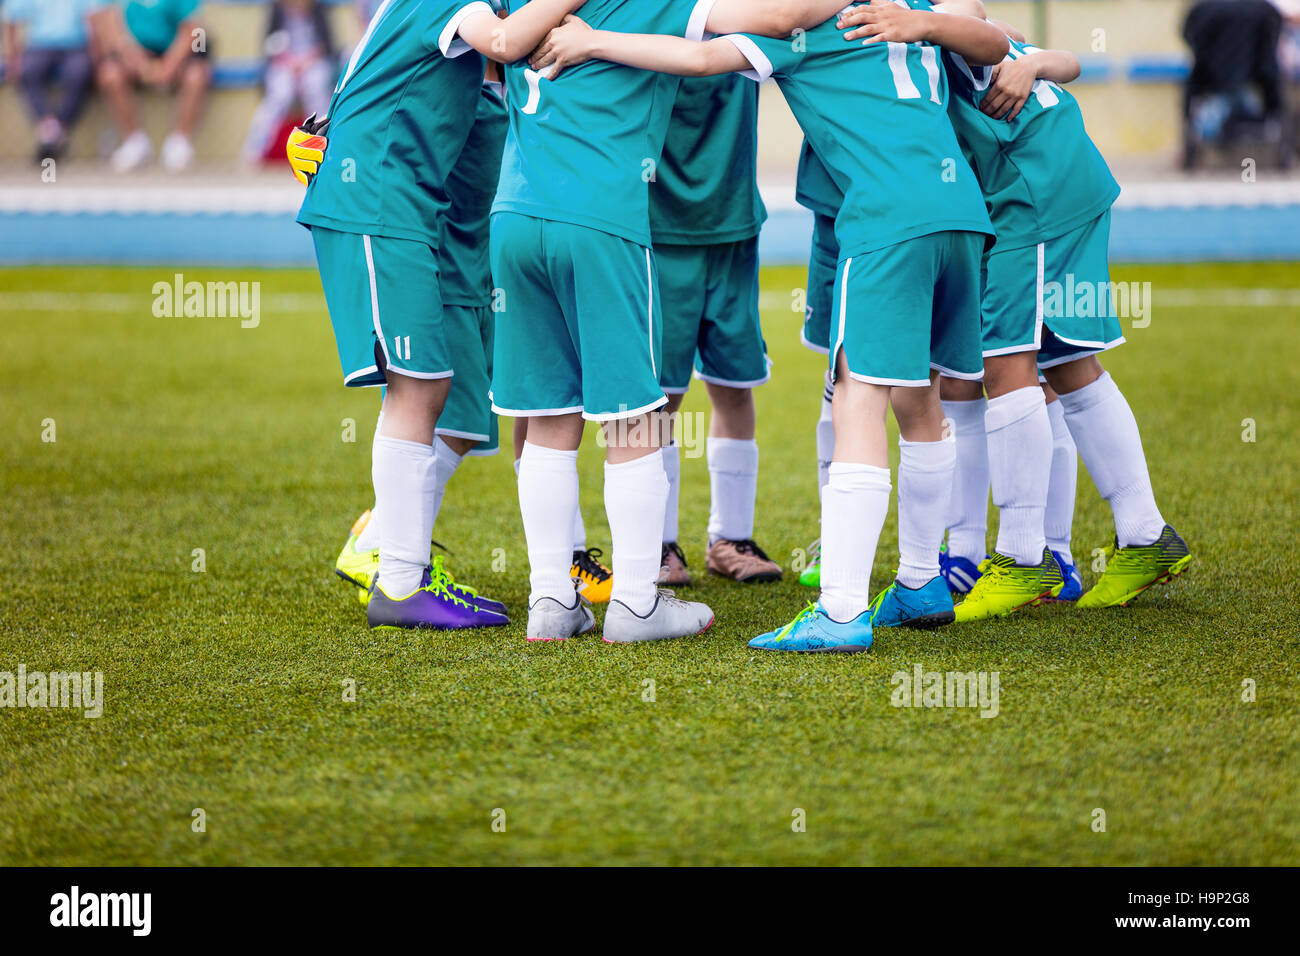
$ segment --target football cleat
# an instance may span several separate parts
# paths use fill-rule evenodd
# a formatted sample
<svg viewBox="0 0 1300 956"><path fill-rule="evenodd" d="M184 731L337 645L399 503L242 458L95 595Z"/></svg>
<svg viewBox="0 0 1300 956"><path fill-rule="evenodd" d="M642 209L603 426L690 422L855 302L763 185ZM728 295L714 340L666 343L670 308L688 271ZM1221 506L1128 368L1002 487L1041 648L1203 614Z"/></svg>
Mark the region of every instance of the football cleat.
<svg viewBox="0 0 1300 956"><path fill-rule="evenodd" d="M782 569L751 539L734 540L718 539L710 544L706 556L706 566L709 573L742 583L772 582L780 580L783 575Z"/></svg>
<svg viewBox="0 0 1300 956"><path fill-rule="evenodd" d="M507 625L509 620L508 616L482 608L454 594L433 577L431 569L426 568L420 587L405 597L395 598L389 595L379 580L373 585L367 608L367 618L371 628L388 628L448 630Z"/></svg>
<svg viewBox="0 0 1300 956"><path fill-rule="evenodd" d="M753 649L802 653L858 653L867 651L871 648L873 637L870 608L848 622L837 622L830 618L820 604L810 602L791 622L782 628L758 636L749 641L747 646Z"/></svg>
<svg viewBox="0 0 1300 956"><path fill-rule="evenodd" d="M945 581L951 593L956 594L965 594L970 592L981 575L980 567L968 559L956 556L951 556L945 545L940 551L939 557L940 575Z"/></svg>
<svg viewBox="0 0 1300 956"><path fill-rule="evenodd" d="M662 587L681 587L688 586L691 580L688 565L684 554L676 541L662 544L661 555L661 567L657 581L658 585Z"/></svg>
<svg viewBox="0 0 1300 956"><path fill-rule="evenodd" d="M588 602L581 596L575 593L573 606L567 607L553 597L543 597L530 606L525 639L530 642L543 642L562 641L591 631L595 626L595 620Z"/></svg>
<svg viewBox="0 0 1300 956"><path fill-rule="evenodd" d="M339 577L361 589L363 594L370 589L378 570L379 554L378 549L363 551L356 550L356 541L370 520L372 511L366 510L356 521L352 527L348 538L336 562L335 572Z"/></svg>
<svg viewBox="0 0 1300 956"><path fill-rule="evenodd" d="M482 609L505 615L507 611L504 603L482 596L472 587L458 583L444 565L443 557L440 555L433 558L430 568L432 578L435 582L439 582L453 594L465 600L472 602Z"/></svg>
<svg viewBox="0 0 1300 956"><path fill-rule="evenodd" d="M1056 559L1065 583L1057 597L1045 599L1045 602L1076 602L1082 594L1082 586L1081 577L1076 566L1072 563L1060 552L1052 550L1051 554Z"/></svg>
<svg viewBox="0 0 1300 956"><path fill-rule="evenodd" d="M1042 562L1033 566L1018 566L1011 557L995 553L979 565L981 575L965 599L955 607L955 621L960 622L1007 616L1021 608L1040 604L1046 599L1058 595L1065 584L1059 566L1049 551L1044 547Z"/></svg>
<svg viewBox="0 0 1300 956"><path fill-rule="evenodd" d="M570 574L578 593L589 602L595 604L609 602L612 586L612 571L596 559L604 553L600 549L592 548L584 550L574 550Z"/></svg>
<svg viewBox="0 0 1300 956"><path fill-rule="evenodd" d="M602 625L602 638L605 643L626 644L667 640L696 635L708 629L714 621L713 611L703 603L684 601L675 597L671 590L659 589L654 604L645 615L639 615L620 600L611 600Z"/></svg>
<svg viewBox="0 0 1300 956"><path fill-rule="evenodd" d="M1077 600L1078 608L1095 608L1123 606L1151 585L1166 582L1183 573L1191 562L1191 553L1186 543L1167 523L1159 538L1150 545L1119 548L1113 544L1106 552L1106 567L1096 585Z"/></svg>
<svg viewBox="0 0 1300 956"><path fill-rule="evenodd" d="M809 563L801 573L799 579L800 585L811 588L820 588L820 538L808 545L807 556Z"/></svg>
<svg viewBox="0 0 1300 956"><path fill-rule="evenodd" d="M941 575L937 576L918 588L908 588L896 580L872 602L873 613L871 620L873 626L899 626L917 628L933 628L953 622L955 618L953 601L947 585Z"/></svg>

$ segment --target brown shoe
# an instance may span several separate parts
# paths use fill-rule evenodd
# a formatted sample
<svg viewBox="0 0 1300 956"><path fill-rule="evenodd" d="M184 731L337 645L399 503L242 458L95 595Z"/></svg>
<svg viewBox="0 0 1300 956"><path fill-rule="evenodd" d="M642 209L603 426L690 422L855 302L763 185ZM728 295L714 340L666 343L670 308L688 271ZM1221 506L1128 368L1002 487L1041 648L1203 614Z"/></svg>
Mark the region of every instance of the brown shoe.
<svg viewBox="0 0 1300 956"><path fill-rule="evenodd" d="M661 554L661 568L657 582L659 586L668 587L681 587L690 585L690 574L684 554L676 542L663 544Z"/></svg>
<svg viewBox="0 0 1300 956"><path fill-rule="evenodd" d="M761 548L751 539L737 540L719 539L709 546L705 565L710 573L744 583L765 582L780 580L784 574L781 567L771 560Z"/></svg>

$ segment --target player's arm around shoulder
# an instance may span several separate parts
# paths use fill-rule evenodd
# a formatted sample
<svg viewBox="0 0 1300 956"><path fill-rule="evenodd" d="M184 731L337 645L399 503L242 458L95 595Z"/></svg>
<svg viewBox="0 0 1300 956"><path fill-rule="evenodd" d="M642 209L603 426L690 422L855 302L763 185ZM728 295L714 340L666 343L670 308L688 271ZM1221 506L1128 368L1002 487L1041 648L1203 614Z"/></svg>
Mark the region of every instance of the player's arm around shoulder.
<svg viewBox="0 0 1300 956"><path fill-rule="evenodd" d="M1009 52L1009 42L1005 33L993 24L972 15L967 11L982 10L982 5L972 4L967 0L936 4L932 11L902 7L891 0L872 0L871 4L861 4L843 12L837 21L838 28L847 30L844 36L846 41L861 40L864 46L882 42L927 42L951 50L973 65L990 65L1000 62Z"/></svg>
<svg viewBox="0 0 1300 956"><path fill-rule="evenodd" d="M834 16L845 6L845 0L700 0L696 10L707 10L706 31L715 35L746 33L781 39L788 37L797 30L814 28Z"/></svg>
<svg viewBox="0 0 1300 956"><path fill-rule="evenodd" d="M561 26L550 32L530 58L530 66L537 71L547 70L552 81L566 69L596 58L646 70L682 76L708 76L748 70L750 65L746 57L728 40L719 38L701 42L681 37L655 34L629 34L593 29L578 17L569 15Z"/></svg>
<svg viewBox="0 0 1300 956"><path fill-rule="evenodd" d="M1007 59L993 67L989 87L980 105L981 111L996 119L1015 120L1032 92L1036 82L1043 80L1062 84L1072 82L1080 73L1080 65L1076 56L1068 51L1058 50L1043 50L1026 45L1027 54Z"/></svg>
<svg viewBox="0 0 1300 956"><path fill-rule="evenodd" d="M533 0L503 19L498 17L485 2L482 9L469 13L456 24L456 34L480 54L502 63L512 63L529 55L550 30L560 24L564 18L582 6L587 0Z"/></svg>

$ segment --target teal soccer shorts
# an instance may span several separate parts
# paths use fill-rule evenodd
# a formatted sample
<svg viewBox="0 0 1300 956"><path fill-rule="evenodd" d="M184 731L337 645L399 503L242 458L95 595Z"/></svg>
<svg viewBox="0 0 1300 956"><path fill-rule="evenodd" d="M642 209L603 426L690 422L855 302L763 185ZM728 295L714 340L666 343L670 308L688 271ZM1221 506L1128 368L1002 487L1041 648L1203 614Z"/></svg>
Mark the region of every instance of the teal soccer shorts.
<svg viewBox="0 0 1300 956"><path fill-rule="evenodd" d="M345 386L382 386L385 382L385 368L410 377L428 379L450 377L454 372L445 336L436 252L426 244L412 240L340 232L317 226L311 229L325 298L333 327Z"/></svg>
<svg viewBox="0 0 1300 956"><path fill-rule="evenodd" d="M991 254L985 259L982 304L983 356L988 357L1037 350L1039 367L1046 368L1113 348L1125 341L1112 299L1108 260L1109 210L1095 220L1051 240L1031 246Z"/></svg>
<svg viewBox="0 0 1300 956"><path fill-rule="evenodd" d="M833 376L838 353L843 349L851 376L858 381L891 386L929 386L931 370L959 379L980 380L983 374L980 341L980 262L986 236L980 233L944 231L908 240L841 261L835 286L833 331L835 344L830 361Z"/></svg>
<svg viewBox="0 0 1300 956"><path fill-rule="evenodd" d="M771 377L759 312L758 239L710 245L657 245L654 250L664 317L663 352L660 381L666 394L686 393L692 373L704 382L736 388L748 388L763 384Z"/></svg>
<svg viewBox="0 0 1300 956"><path fill-rule="evenodd" d="M667 400L660 383L662 320L653 252L630 241L592 228L513 213L497 213L491 223L491 268L498 291L492 391L493 409L501 414L524 417L580 413L588 420L605 421L636 416L662 406Z"/></svg>

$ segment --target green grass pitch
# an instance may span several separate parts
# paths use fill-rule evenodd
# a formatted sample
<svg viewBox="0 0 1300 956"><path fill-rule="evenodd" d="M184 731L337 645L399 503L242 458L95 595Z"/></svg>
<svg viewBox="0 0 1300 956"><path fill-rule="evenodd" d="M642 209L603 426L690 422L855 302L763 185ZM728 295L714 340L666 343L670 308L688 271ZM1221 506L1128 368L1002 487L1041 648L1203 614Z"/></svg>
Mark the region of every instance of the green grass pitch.
<svg viewBox="0 0 1300 956"><path fill-rule="evenodd" d="M237 319L153 317L151 287L173 269L0 269L6 383L0 392L3 558L0 562L0 669L103 671L105 704L99 720L61 709L0 709L0 864L572 863L863 864L1300 864L1300 825L1293 806L1300 763L1300 669L1294 608L1300 373L1295 347L1295 264L1121 268L1115 278L1154 283L1153 321L1106 361L1137 412L1161 507L1195 550L1190 573L1121 610L1083 615L1063 606L1035 609L1010 620L925 633L880 630L873 654L826 658L749 652L744 640L791 617L808 596L794 581L752 588L702 579L689 595L712 603L718 624L704 636L649 647L609 647L593 637L545 647L522 641L527 567L509 455L467 462L452 482L436 534L458 576L509 602L519 624L488 633L394 637L370 634L352 590L332 575L332 561L355 515L370 503L368 454L376 394L343 390L317 278L311 271L186 270L187 280L260 280L261 325L244 330ZM769 268L764 275L766 333L775 362L773 382L758 392L762 460L757 537L783 563L818 533L813 438L823 360L798 346L790 292L803 284L802 269ZM931 671L999 671L1000 715L987 720L970 710L894 708L891 675L920 665ZM682 540L698 572L707 510L707 469L699 457L683 462ZM1074 547L1083 564L1110 536L1109 512L1081 470ZM600 453L589 436L581 461L590 543L609 548L601 504ZM876 559L875 588L887 583L897 548L892 516ZM1281 289L1268 304L1245 304L1254 288ZM344 419L356 420L356 441L343 441Z"/></svg>

